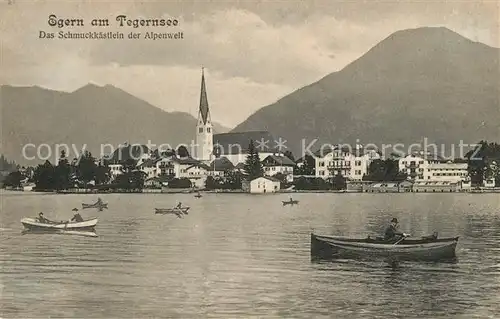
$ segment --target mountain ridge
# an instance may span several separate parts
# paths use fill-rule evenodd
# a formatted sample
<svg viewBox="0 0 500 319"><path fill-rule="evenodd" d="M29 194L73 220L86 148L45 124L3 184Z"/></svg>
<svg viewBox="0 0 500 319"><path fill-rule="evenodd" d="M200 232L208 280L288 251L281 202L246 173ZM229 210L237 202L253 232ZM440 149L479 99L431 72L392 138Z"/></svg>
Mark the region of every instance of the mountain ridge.
<svg viewBox="0 0 500 319"><path fill-rule="evenodd" d="M56 144L75 144L79 150L85 143L93 154L100 154L100 144L118 145L124 142L147 144L149 140L156 145L167 143L174 147L183 143L189 144L195 137L196 118L186 112L167 112L121 89L109 84L102 86L90 83L70 92L49 89L38 86L23 86L1 85L2 142L1 153L23 165L36 165L34 161L23 159L22 148L28 144L40 145L49 144L53 152ZM230 129L214 122L214 132L226 132ZM27 155L31 157L35 155L32 149ZM49 160L54 161L54 153ZM69 154L72 158L76 154ZM193 101L198 101L194 96Z"/></svg>
<svg viewBox="0 0 500 319"><path fill-rule="evenodd" d="M317 137L320 143L382 143L414 143L427 136L432 141L449 144L456 143L461 139L473 144L482 139L497 139L500 135L500 108L498 91L500 86L499 49L472 41L446 28L425 27L398 31L390 35L345 67L293 92L274 103L263 107L234 128L231 132L268 129L276 136L281 136L289 141L288 146L295 153L302 151L299 147L301 139L310 140Z"/></svg>

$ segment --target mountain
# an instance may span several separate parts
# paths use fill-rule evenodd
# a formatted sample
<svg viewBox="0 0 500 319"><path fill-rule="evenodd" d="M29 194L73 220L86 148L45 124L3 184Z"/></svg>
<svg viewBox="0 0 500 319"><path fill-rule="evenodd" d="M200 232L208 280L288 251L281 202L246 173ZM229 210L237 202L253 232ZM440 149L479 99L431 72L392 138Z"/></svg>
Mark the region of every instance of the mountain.
<svg viewBox="0 0 500 319"><path fill-rule="evenodd" d="M458 145L461 139L466 143L475 143L481 140L500 140L500 67L499 62L500 50L465 38L449 29L427 27L396 32L378 44L361 57L341 70L328 75L317 82L293 92L273 104L262 108L236 127L233 132L252 130L270 130L275 136L287 139L287 144L297 156L301 150L301 139L307 139L306 146L314 137L319 139L314 148L318 148L321 143L359 143L364 144L373 143L380 147L382 143L389 144L422 142L423 138L428 138L429 142L446 144L446 155L450 152L450 144Z"/></svg>
<svg viewBox="0 0 500 319"><path fill-rule="evenodd" d="M35 145L48 144L54 153L56 144L75 144L79 151L84 144L95 156L100 154L101 144L110 144L116 146L124 142L146 144L150 141L157 145L167 143L174 147L181 143L191 143L195 135L196 119L189 114L180 112L166 112L118 88L108 85L102 87L90 84L70 93L55 91L37 87L24 87L2 86L0 94L1 99L2 145L1 153L21 164L34 165L35 162L24 159L22 153L23 146L31 143ZM221 125L214 125L214 131L218 133L229 131ZM29 147L27 154L30 158L36 154L34 147ZM47 148L43 146L41 156L48 155ZM71 159L76 156L72 149L68 154ZM106 148L104 153L110 153L110 148ZM53 162L55 153L49 159Z"/></svg>

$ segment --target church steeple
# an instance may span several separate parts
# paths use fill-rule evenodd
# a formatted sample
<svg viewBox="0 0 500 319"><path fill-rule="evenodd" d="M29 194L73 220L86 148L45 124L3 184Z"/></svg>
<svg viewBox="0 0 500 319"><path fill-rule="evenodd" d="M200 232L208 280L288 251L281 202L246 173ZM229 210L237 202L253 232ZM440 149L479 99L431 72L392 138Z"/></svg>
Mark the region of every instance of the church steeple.
<svg viewBox="0 0 500 319"><path fill-rule="evenodd" d="M202 121L205 125L209 119L210 116L209 107L206 89L204 73L204 68L202 68L201 92L200 95L199 116L199 117Z"/></svg>
<svg viewBox="0 0 500 319"><path fill-rule="evenodd" d="M199 109L198 116L198 120L196 130L196 156L198 160L203 161L210 161L212 155L213 149L213 134L209 108L207 96L205 80L204 73L204 68L202 68L202 72L201 87Z"/></svg>

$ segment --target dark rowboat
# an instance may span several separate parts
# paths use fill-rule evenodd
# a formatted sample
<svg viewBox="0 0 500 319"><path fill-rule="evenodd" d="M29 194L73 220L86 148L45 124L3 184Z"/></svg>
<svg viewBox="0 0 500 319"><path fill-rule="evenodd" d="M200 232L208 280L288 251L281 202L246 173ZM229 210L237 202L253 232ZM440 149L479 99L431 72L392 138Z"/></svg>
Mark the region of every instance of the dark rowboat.
<svg viewBox="0 0 500 319"><path fill-rule="evenodd" d="M311 234L311 257L314 259L327 259L342 258L346 259L359 258L389 258L395 260L409 261L413 260L418 261L431 261L452 260L456 258L455 252L459 237L445 238L437 239L437 236L430 236L414 239L406 238L398 242L392 243L387 243L383 239L379 238L352 239L343 237L338 237L322 236Z"/></svg>
<svg viewBox="0 0 500 319"><path fill-rule="evenodd" d="M196 198L200 198L203 196L199 193L193 196Z"/></svg>
<svg viewBox="0 0 500 319"><path fill-rule="evenodd" d="M105 208L106 209L108 209L108 205L107 203L103 203L98 201L99 202L97 202L93 204L88 204L82 203L82 209L97 208L101 210Z"/></svg>
<svg viewBox="0 0 500 319"><path fill-rule="evenodd" d="M155 208L155 214L188 214L190 207L188 206L185 207L177 208L164 208L166 209L159 208Z"/></svg>
<svg viewBox="0 0 500 319"><path fill-rule="evenodd" d="M22 218L21 222L25 228L25 229L33 231L88 231L93 232L98 221L98 219L96 218L91 219L80 222L63 221L59 222L52 221L48 222L40 222L34 218Z"/></svg>
<svg viewBox="0 0 500 319"><path fill-rule="evenodd" d="M283 206L290 205L295 205L299 203L299 201L297 200L290 200L288 201L282 201L283 205Z"/></svg>

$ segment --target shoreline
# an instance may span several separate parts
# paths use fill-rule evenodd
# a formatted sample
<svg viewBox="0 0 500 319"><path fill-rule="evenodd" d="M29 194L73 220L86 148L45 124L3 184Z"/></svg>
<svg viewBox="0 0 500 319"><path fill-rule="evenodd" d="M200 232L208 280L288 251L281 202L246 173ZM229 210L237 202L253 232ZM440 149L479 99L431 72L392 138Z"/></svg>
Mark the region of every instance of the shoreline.
<svg viewBox="0 0 500 319"><path fill-rule="evenodd" d="M240 194L263 195L292 194L346 194L430 194L500 194L500 188L496 188L494 189L486 189L458 191L390 191L392 190L380 191L366 192L355 190L283 190L276 192L272 192L265 194L254 194L241 190L204 190L178 189L170 189L166 190L160 189L144 189L141 191L121 191L101 192L94 190L84 189L61 191L37 191L33 190L29 191L19 190L12 190L2 189L2 192L21 194L21 193L32 194L56 194L60 195L75 194L157 194L194 194L198 193L205 194Z"/></svg>

